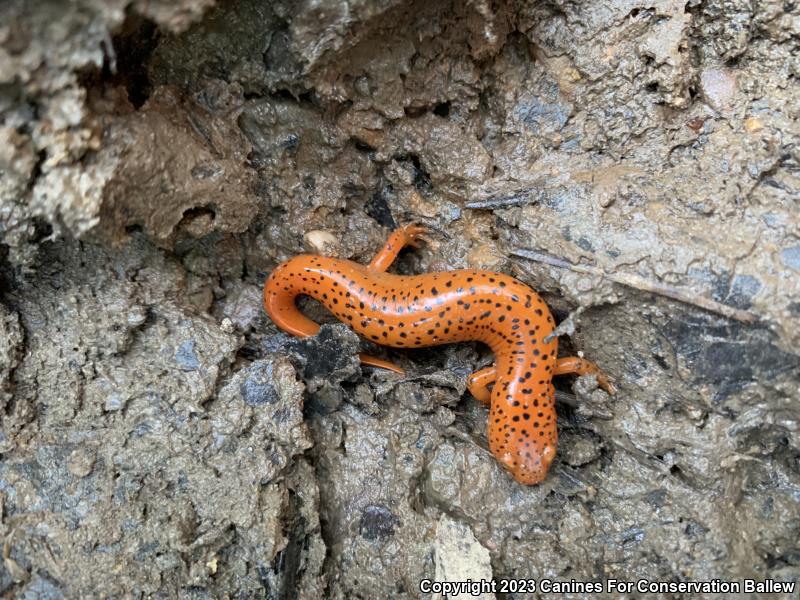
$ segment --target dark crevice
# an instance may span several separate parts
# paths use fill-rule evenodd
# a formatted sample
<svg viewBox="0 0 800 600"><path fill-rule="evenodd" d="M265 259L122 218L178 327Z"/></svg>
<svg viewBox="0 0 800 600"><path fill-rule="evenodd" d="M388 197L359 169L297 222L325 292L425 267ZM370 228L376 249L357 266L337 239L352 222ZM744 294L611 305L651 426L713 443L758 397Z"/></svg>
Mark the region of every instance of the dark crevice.
<svg viewBox="0 0 800 600"><path fill-rule="evenodd" d="M367 214L380 224L391 229L395 229L397 225L393 217L389 204L389 200L393 193L393 189L391 185L387 184L375 191L365 205L365 210Z"/></svg>
<svg viewBox="0 0 800 600"><path fill-rule="evenodd" d="M281 521L284 525L283 532L286 536L287 542L285 546L276 556L271 565L259 565L258 569L262 584L266 590L268 598L280 599L296 597L298 586L305 573L303 555L307 553L310 547L307 523L301 512L302 500L295 492L289 489L287 501L282 508Z"/></svg>
<svg viewBox="0 0 800 600"><path fill-rule="evenodd" d="M410 154L397 157L397 161L410 161L413 167L413 179L414 185L418 192L424 196L430 195L433 191L433 185L429 174L422 166L419 156L415 154Z"/></svg>
<svg viewBox="0 0 800 600"><path fill-rule="evenodd" d="M436 105L433 110L434 114L441 117L448 117L450 113L451 107L450 102L443 102Z"/></svg>
<svg viewBox="0 0 800 600"><path fill-rule="evenodd" d="M129 224L125 226L125 233L128 235L132 235L144 232L141 224L133 224Z"/></svg>
<svg viewBox="0 0 800 600"><path fill-rule="evenodd" d="M104 44L104 55L102 67L90 66L77 70L78 81L89 93L89 99L93 97L92 91L99 97L103 97L107 88L125 87L128 100L135 109L144 105L150 95L152 88L148 73L148 67L151 56L160 38L160 31L154 22L129 10L124 21L111 39L111 45Z"/></svg>
<svg viewBox="0 0 800 600"><path fill-rule="evenodd" d="M353 139L354 146L359 152L368 153L374 152L374 148L368 144L358 139Z"/></svg>
<svg viewBox="0 0 800 600"><path fill-rule="evenodd" d="M124 85L128 93L128 98L135 108L139 108L146 102L150 95L152 87L147 70L150 57L160 38L160 31L154 22L134 12L129 10L125 20L116 34L111 38L116 62L116 68L107 60L103 67L103 80Z"/></svg>
<svg viewBox="0 0 800 600"><path fill-rule="evenodd" d="M184 211L179 226L186 225L198 218L209 216L212 221L216 216L215 211L209 207L204 206L200 207L196 207L190 208Z"/></svg>
<svg viewBox="0 0 800 600"><path fill-rule="evenodd" d="M427 107L405 107L404 110L405 116L409 118L417 118L422 116L428 112Z"/></svg>
<svg viewBox="0 0 800 600"><path fill-rule="evenodd" d="M14 268L13 269L9 260L10 249L9 246L4 243L0 243L0 301L6 302L7 295L12 289Z"/></svg>
<svg viewBox="0 0 800 600"><path fill-rule="evenodd" d="M277 89L270 93L270 97L276 100L280 100L303 103L306 104L313 104L313 92L311 91L296 92L285 88ZM261 97L259 94L254 97Z"/></svg>

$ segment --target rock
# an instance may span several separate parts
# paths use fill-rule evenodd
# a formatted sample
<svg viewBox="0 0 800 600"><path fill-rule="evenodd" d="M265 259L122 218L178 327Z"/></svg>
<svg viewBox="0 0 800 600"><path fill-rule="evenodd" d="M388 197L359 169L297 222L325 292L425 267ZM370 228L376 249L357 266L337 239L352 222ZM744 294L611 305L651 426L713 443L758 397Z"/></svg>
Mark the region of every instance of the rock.
<svg viewBox="0 0 800 600"><path fill-rule="evenodd" d="M490 552L478 542L470 529L464 524L453 520L443 515L438 522L436 530L436 538L434 546L435 582L465 582L470 580L474 582L489 582L494 579L490 559ZM479 590L479 593L448 594L446 598L479 598L490 600L495 598L495 594L490 591ZM433 594L431 598L445 598L440 594Z"/></svg>

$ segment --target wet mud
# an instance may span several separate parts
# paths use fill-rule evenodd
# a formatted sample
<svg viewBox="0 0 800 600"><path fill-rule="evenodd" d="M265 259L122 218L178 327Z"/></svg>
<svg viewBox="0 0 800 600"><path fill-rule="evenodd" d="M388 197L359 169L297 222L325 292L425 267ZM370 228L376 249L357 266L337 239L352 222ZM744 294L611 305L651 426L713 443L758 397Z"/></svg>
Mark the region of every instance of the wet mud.
<svg viewBox="0 0 800 600"><path fill-rule="evenodd" d="M315 598L419 598L421 579L480 577L597 581L797 580L800 573L800 112L799 7L785 2L460 2L116 1L102 3L11 0L0 5L0 362L0 592L4 597ZM541 292L562 325L561 354L585 353L613 378L620 392L610 400L590 379L558 378L559 453L544 483L529 488L515 482L487 450L486 408L468 395L465 377L492 361L487 348L471 343L408 351L382 349L359 339L312 301L300 301L305 313L325 324L317 337L298 341L278 331L261 309L261 285L276 264L304 251L368 262L395 226L415 221L434 230L427 246L401 254L398 273L477 267L509 273ZM390 359L407 370L404 377L358 364L360 350Z"/></svg>

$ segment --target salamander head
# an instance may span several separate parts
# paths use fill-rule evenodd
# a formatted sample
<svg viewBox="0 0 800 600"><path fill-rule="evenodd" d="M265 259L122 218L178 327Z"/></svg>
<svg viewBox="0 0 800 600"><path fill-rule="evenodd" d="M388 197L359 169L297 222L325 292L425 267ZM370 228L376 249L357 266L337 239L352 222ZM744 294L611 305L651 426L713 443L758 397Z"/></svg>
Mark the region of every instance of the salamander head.
<svg viewBox="0 0 800 600"><path fill-rule="evenodd" d="M503 454L500 461L513 475L516 480L525 485L533 485L543 481L556 454L556 444L544 443L529 447L519 447Z"/></svg>

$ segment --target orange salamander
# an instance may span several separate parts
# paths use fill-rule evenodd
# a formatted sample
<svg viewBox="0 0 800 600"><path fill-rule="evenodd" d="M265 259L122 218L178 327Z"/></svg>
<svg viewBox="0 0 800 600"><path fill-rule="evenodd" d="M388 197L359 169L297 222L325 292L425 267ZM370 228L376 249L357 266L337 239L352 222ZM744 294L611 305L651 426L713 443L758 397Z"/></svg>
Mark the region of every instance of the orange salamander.
<svg viewBox="0 0 800 600"><path fill-rule="evenodd" d="M488 437L491 452L521 484L541 483L555 455L557 440L554 376L571 373L597 375L599 385L612 394L614 388L594 363L578 357L557 358L557 338L552 335L555 324L548 307L535 291L508 275L485 271L459 270L404 276L385 272L405 245L417 246L427 230L417 225L408 225L393 232L383 248L367 267L348 260L302 254L278 266L267 279L264 289L265 309L274 323L283 331L298 336L313 336L320 326L302 314L295 305L296 296L307 295L319 301L339 319L365 338L386 346L411 348L465 341L479 341L488 345L495 353L495 364L474 373L468 378L468 388L474 397L489 406ZM387 361L361 354L361 362L403 373L401 368Z"/></svg>

